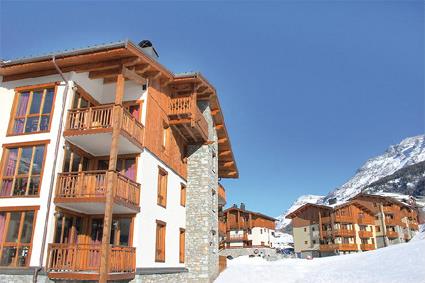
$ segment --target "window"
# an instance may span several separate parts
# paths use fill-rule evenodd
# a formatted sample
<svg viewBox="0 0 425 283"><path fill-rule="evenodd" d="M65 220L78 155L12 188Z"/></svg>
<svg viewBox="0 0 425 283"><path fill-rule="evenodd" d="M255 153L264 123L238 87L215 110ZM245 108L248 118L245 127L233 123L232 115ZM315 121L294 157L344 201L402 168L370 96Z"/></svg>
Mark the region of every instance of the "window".
<svg viewBox="0 0 425 283"><path fill-rule="evenodd" d="M167 146L169 135L169 128L170 130L169 126L164 123L166 122L164 122L162 141L162 146L163 150L165 150Z"/></svg>
<svg viewBox="0 0 425 283"><path fill-rule="evenodd" d="M181 206L185 207L186 203L186 186L183 184L181 184L180 195L180 202Z"/></svg>
<svg viewBox="0 0 425 283"><path fill-rule="evenodd" d="M156 244L155 261L158 262L165 262L165 241L166 227L166 223L161 221L157 220L156 224Z"/></svg>
<svg viewBox="0 0 425 283"><path fill-rule="evenodd" d="M18 146L20 145L14 146L15 145L6 146L3 156L2 164L3 164L0 188L0 196L30 196L39 195L39 191L41 186L41 179L43 171L45 152L45 144L37 144L39 145Z"/></svg>
<svg viewBox="0 0 425 283"><path fill-rule="evenodd" d="M32 234L36 216L36 212L32 209L27 211L9 211L11 212L4 211L0 212L0 242L1 246L0 253L0 266L13 267L22 267L29 266L29 263L32 245Z"/></svg>
<svg viewBox="0 0 425 283"><path fill-rule="evenodd" d="M307 232L307 230L308 229L304 228L304 232Z"/></svg>
<svg viewBox="0 0 425 283"><path fill-rule="evenodd" d="M8 133L11 135L16 135L28 133L46 132L49 131L53 104L55 92L55 87L51 84L47 87L43 87L32 89L25 88L25 90L17 91L15 97L11 120L9 125L9 129Z"/></svg>
<svg viewBox="0 0 425 283"><path fill-rule="evenodd" d="M89 159L85 156L84 156L82 151L69 144L66 144L65 149L64 157L63 172L76 172L87 171L89 166Z"/></svg>
<svg viewBox="0 0 425 283"><path fill-rule="evenodd" d="M179 241L180 245L179 250L179 261L180 263L184 263L185 257L185 229L180 228L179 235Z"/></svg>
<svg viewBox="0 0 425 283"><path fill-rule="evenodd" d="M158 176L158 187L157 204L164 207L165 208L166 207L167 191L167 173L164 169L160 168L159 167Z"/></svg>
<svg viewBox="0 0 425 283"><path fill-rule="evenodd" d="M88 99L87 98L87 97L83 95L78 91L77 91L74 96L73 105L72 104L72 109L86 108L91 107L96 105Z"/></svg>
<svg viewBox="0 0 425 283"><path fill-rule="evenodd" d="M304 242L307 246L308 242L308 241L304 241Z"/></svg>
<svg viewBox="0 0 425 283"><path fill-rule="evenodd" d="M381 230L380 231L380 226L376 226L376 232L380 232Z"/></svg>
<svg viewBox="0 0 425 283"><path fill-rule="evenodd" d="M316 228L312 227L312 231L315 231L315 229Z"/></svg>
<svg viewBox="0 0 425 283"><path fill-rule="evenodd" d="M312 243L315 244L316 244L316 240L312 240Z"/></svg>
<svg viewBox="0 0 425 283"><path fill-rule="evenodd" d="M136 157L120 157L119 155L117 161L116 166L116 170L122 174L123 175L134 181L136 181L137 175L137 166ZM101 160L100 158L97 163L97 170L108 170L109 168L109 156L107 159L103 159L103 156Z"/></svg>

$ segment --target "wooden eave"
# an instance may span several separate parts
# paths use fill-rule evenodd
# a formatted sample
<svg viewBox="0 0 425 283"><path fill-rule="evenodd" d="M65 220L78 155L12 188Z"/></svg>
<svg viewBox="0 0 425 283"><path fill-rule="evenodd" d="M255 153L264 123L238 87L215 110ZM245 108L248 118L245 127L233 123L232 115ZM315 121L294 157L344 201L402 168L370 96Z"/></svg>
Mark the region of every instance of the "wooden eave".
<svg viewBox="0 0 425 283"><path fill-rule="evenodd" d="M294 211L288 214L285 218L290 219L294 218L300 213L304 211L310 207L312 207L325 210L333 210L332 207L310 203L306 203Z"/></svg>
<svg viewBox="0 0 425 283"><path fill-rule="evenodd" d="M260 218L261 218L272 221L276 221L278 220L274 218L258 212L255 212L247 210L240 209L240 208L231 207L223 211L223 213L232 212L236 212L238 211L242 213L254 215Z"/></svg>

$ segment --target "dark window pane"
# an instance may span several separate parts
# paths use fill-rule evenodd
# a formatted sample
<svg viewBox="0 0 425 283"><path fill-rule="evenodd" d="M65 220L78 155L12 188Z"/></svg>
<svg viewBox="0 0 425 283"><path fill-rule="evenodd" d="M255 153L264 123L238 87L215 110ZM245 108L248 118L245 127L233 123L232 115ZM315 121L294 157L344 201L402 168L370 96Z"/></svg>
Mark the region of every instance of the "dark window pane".
<svg viewBox="0 0 425 283"><path fill-rule="evenodd" d="M32 232L33 226L34 212L30 211L26 212L25 213L25 214L23 226L21 234L21 243L30 243L31 241Z"/></svg>
<svg viewBox="0 0 425 283"><path fill-rule="evenodd" d="M18 240L19 227L20 225L21 212L10 212L10 217L8 229L6 237L6 242L17 242Z"/></svg>
<svg viewBox="0 0 425 283"><path fill-rule="evenodd" d="M61 214L61 216L57 218L57 221L55 235L54 243L61 243L61 239L62 225L63 217Z"/></svg>
<svg viewBox="0 0 425 283"><path fill-rule="evenodd" d="M52 113L51 112L53 101L54 89L47 89L44 102L42 113L44 114L48 113Z"/></svg>
<svg viewBox="0 0 425 283"><path fill-rule="evenodd" d="M75 153L74 153L73 157L72 172L78 172L79 166L81 159L81 157Z"/></svg>
<svg viewBox="0 0 425 283"><path fill-rule="evenodd" d="M98 166L97 170L107 170L108 168L109 161L107 160L99 160L98 162Z"/></svg>
<svg viewBox="0 0 425 283"><path fill-rule="evenodd" d="M29 117L27 120L25 128L25 133L34 132L38 131L39 116L35 116L37 117Z"/></svg>
<svg viewBox="0 0 425 283"><path fill-rule="evenodd" d="M67 149L66 147L65 152L65 156L64 161L63 172L69 172L70 164L70 158L71 152L68 147Z"/></svg>
<svg viewBox="0 0 425 283"><path fill-rule="evenodd" d="M44 150L45 146L36 146L33 163L32 172L33 175L39 175L41 172L43 163L44 155Z"/></svg>
<svg viewBox="0 0 425 283"><path fill-rule="evenodd" d="M119 222L120 235L119 244L121 245L128 246L129 244L129 240L130 228L131 220L129 219L120 219Z"/></svg>
<svg viewBox="0 0 425 283"><path fill-rule="evenodd" d="M20 247L18 250L18 252L17 256L18 256L16 265L19 267L21 267L28 266L29 264L29 256L28 258L29 252L29 247L25 246L26 247Z"/></svg>
<svg viewBox="0 0 425 283"><path fill-rule="evenodd" d="M28 182L28 178L16 178L14 188L13 195L25 195Z"/></svg>
<svg viewBox="0 0 425 283"><path fill-rule="evenodd" d="M89 102L85 99L82 97L81 96L80 108L85 108L89 107Z"/></svg>
<svg viewBox="0 0 425 283"><path fill-rule="evenodd" d="M83 171L87 171L89 167L89 160L87 158L83 157L83 161L82 168Z"/></svg>
<svg viewBox="0 0 425 283"><path fill-rule="evenodd" d="M26 120L22 119L15 119L13 129L13 133L15 134L19 134L23 133L24 129L24 121Z"/></svg>
<svg viewBox="0 0 425 283"><path fill-rule="evenodd" d="M0 263L1 266L7 266L11 265L16 255L17 250L16 247L4 247L2 251L2 255Z"/></svg>
<svg viewBox="0 0 425 283"><path fill-rule="evenodd" d="M44 115L46 116L41 116L40 125L40 131L47 131L49 128L50 119L50 115Z"/></svg>
<svg viewBox="0 0 425 283"><path fill-rule="evenodd" d="M16 167L18 152L18 148L14 148L12 149L8 149L7 152L8 155L6 159L7 160L5 164L4 163L4 168L3 172L4 176L13 176L15 171Z"/></svg>
<svg viewBox="0 0 425 283"><path fill-rule="evenodd" d="M36 114L40 113L41 101L42 101L43 91L41 90L39 91L34 91L33 93L31 105L30 110L30 114Z"/></svg>
<svg viewBox="0 0 425 283"><path fill-rule="evenodd" d="M20 94L19 99L18 105L16 111L16 116L21 117L26 115L29 99L29 92L25 92Z"/></svg>
<svg viewBox="0 0 425 283"><path fill-rule="evenodd" d="M30 180L29 188L28 191L28 195L38 195L40 184L40 177L38 176L32 176Z"/></svg>
<svg viewBox="0 0 425 283"><path fill-rule="evenodd" d="M29 172L30 165L33 151L33 147L26 147L22 148L20 161L19 163L18 174L28 174Z"/></svg>

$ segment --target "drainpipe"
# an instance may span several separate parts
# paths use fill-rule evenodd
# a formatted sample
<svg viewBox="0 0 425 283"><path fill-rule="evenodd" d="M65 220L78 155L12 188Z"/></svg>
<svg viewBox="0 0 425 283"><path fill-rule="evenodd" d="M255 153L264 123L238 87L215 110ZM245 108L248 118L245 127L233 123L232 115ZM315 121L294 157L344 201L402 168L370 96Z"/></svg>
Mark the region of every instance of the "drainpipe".
<svg viewBox="0 0 425 283"><path fill-rule="evenodd" d="M382 202L381 204L380 202L379 206L380 212L380 223L382 227L382 231L384 238L383 236L384 242L384 247L390 246L389 245L389 239L388 239L386 226L385 219L385 215Z"/></svg>
<svg viewBox="0 0 425 283"><path fill-rule="evenodd" d="M54 155L51 178L50 181L50 185L48 198L46 215L44 223L44 228L42 240L40 256L39 260L39 264L34 271L33 278L33 283L37 283L38 273L42 270L42 266L44 259L44 250L45 250L47 234L48 230L49 216L51 208L51 203L53 194L55 174L56 165L57 161L61 135L63 124L64 115L67 97L69 86L69 82L64 75L56 63L55 56L52 56L52 63L66 85L63 93L62 106L60 117L59 128L57 134Z"/></svg>

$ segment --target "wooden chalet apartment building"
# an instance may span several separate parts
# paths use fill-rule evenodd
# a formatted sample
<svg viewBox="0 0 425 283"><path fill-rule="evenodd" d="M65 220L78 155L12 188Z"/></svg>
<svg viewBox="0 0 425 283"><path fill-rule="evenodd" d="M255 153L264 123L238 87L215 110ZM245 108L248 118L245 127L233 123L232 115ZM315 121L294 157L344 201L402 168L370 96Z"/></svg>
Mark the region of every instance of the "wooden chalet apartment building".
<svg viewBox="0 0 425 283"><path fill-rule="evenodd" d="M301 257L314 257L367 251L409 241L418 230L418 214L416 208L399 201L391 197L365 194L361 193L342 204L332 206L313 204L306 204L289 214L287 218L292 219L293 233L295 252Z"/></svg>
<svg viewBox="0 0 425 283"><path fill-rule="evenodd" d="M225 190L218 182L218 178L238 178L238 173L223 115L215 88L199 73L174 74L158 62L157 52L148 40L135 45L130 40L41 56L0 62L1 119L0 132L1 153L0 184L0 282L47 282L51 280L122 280L138 282L211 282L219 273L218 213L225 203Z"/></svg>
<svg viewBox="0 0 425 283"><path fill-rule="evenodd" d="M275 231L275 223L276 219L260 213L246 210L245 204L241 203L239 209L236 204L224 211L222 217L220 217L220 224L222 228L220 230L220 248L223 249L258 248L272 248L273 246Z"/></svg>

